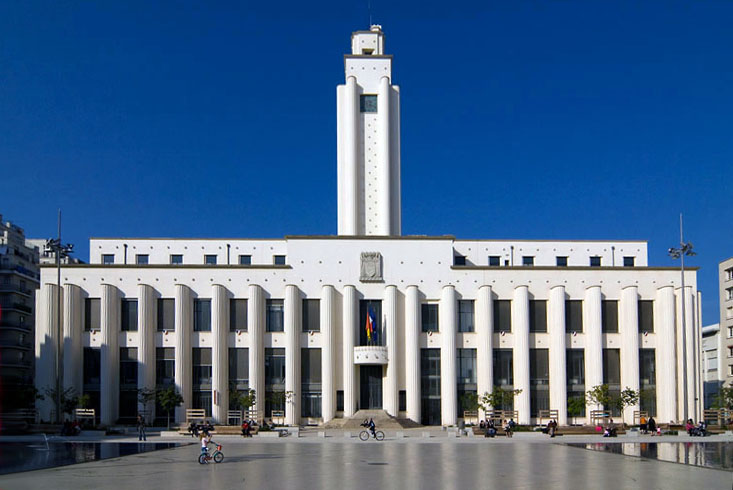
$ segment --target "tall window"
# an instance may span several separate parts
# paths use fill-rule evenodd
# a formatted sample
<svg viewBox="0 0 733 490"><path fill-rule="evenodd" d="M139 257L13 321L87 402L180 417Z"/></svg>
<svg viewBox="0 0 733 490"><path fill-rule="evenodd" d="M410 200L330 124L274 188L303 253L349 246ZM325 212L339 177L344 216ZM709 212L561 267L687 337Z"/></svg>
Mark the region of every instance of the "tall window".
<svg viewBox="0 0 733 490"><path fill-rule="evenodd" d="M511 332L511 300L495 300L493 303L494 325L494 330L498 332Z"/></svg>
<svg viewBox="0 0 733 490"><path fill-rule="evenodd" d="M119 415L121 419L126 419L131 422L137 415L137 381L138 373L137 348L130 348L124 347L120 349L119 366L120 370L119 379Z"/></svg>
<svg viewBox="0 0 733 490"><path fill-rule="evenodd" d="M101 330L101 325L100 298L85 298L84 305L85 310L84 321L85 329L86 331L95 330Z"/></svg>
<svg viewBox="0 0 733 490"><path fill-rule="evenodd" d="M166 347L167 348L158 347L156 350L156 385L160 388L164 388L175 384L175 349Z"/></svg>
<svg viewBox="0 0 733 490"><path fill-rule="evenodd" d="M211 417L212 399L212 348L192 348L192 408L197 409L204 409L207 417Z"/></svg>
<svg viewBox="0 0 733 490"><path fill-rule="evenodd" d="M421 316L422 332L439 332L439 305L432 303L423 303L421 306Z"/></svg>
<svg viewBox="0 0 733 490"><path fill-rule="evenodd" d="M565 315L566 333L583 332L583 321L582 308L583 304L581 300L566 300Z"/></svg>
<svg viewBox="0 0 733 490"><path fill-rule="evenodd" d="M618 396L621 390L620 379L620 349L603 349L603 383L609 385L609 393L614 396ZM620 411L616 408L607 406L603 408L610 411L612 416L620 416Z"/></svg>
<svg viewBox="0 0 733 490"><path fill-rule="evenodd" d="M651 300L638 300L638 327L640 333L653 333L654 330L653 308L654 302Z"/></svg>
<svg viewBox="0 0 733 490"><path fill-rule="evenodd" d="M549 349L530 349L530 417L539 417L539 410L547 410L550 408L549 403Z"/></svg>
<svg viewBox="0 0 733 490"><path fill-rule="evenodd" d="M547 332L547 300L530 300L529 320L529 326L530 332L540 333L543 332Z"/></svg>
<svg viewBox="0 0 733 490"><path fill-rule="evenodd" d="M602 300L602 333L618 333L618 300Z"/></svg>
<svg viewBox="0 0 733 490"><path fill-rule="evenodd" d="M474 300L459 300L458 304L459 310L459 317L458 332L474 332Z"/></svg>
<svg viewBox="0 0 733 490"><path fill-rule="evenodd" d="M285 348L265 348L265 415L271 417L272 410L285 410L285 401L282 396L275 395L278 393L284 393L285 389Z"/></svg>
<svg viewBox="0 0 733 490"><path fill-rule="evenodd" d="M266 332L284 332L284 303L282 299L268 299L266 302Z"/></svg>
<svg viewBox="0 0 733 490"><path fill-rule="evenodd" d="M138 304L136 299L121 299L121 331L138 331Z"/></svg>
<svg viewBox="0 0 733 490"><path fill-rule="evenodd" d="M439 348L423 348L421 351L421 368L420 372L421 380L421 423L425 425L439 425L441 422L441 380L440 375L441 365Z"/></svg>
<svg viewBox="0 0 733 490"><path fill-rule="evenodd" d="M315 331L320 331L320 300L316 299L303 299L302 306L302 329L304 332Z"/></svg>
<svg viewBox="0 0 733 490"><path fill-rule="evenodd" d="M321 348L301 348L301 417L322 417L322 379L321 375L322 369Z"/></svg>
<svg viewBox="0 0 733 490"><path fill-rule="evenodd" d="M580 399L585 407L585 383L584 360L584 349L567 349L566 354L566 369L567 391L567 398L568 402L573 399ZM569 414L572 417L579 417L584 415L585 410L573 405L568 404ZM571 410L575 408L575 413Z"/></svg>
<svg viewBox="0 0 733 490"><path fill-rule="evenodd" d="M194 314L193 331L211 331L211 299L194 299Z"/></svg>
<svg viewBox="0 0 733 490"><path fill-rule="evenodd" d="M157 298L157 330L162 331L167 330L172 332L175 328L175 300L171 298Z"/></svg>
<svg viewBox="0 0 733 490"><path fill-rule="evenodd" d="M228 352L229 370L229 381L230 389L241 392L245 392L249 387L248 374L249 376L248 348L229 348ZM229 409L236 410L242 407L232 405L231 401ZM250 407L243 407L246 409Z"/></svg>
<svg viewBox="0 0 733 490"><path fill-rule="evenodd" d="M98 422L101 406L100 390L101 368L101 349L97 348L83 347L83 393L89 396L89 403L88 407L95 409L96 417Z"/></svg>
<svg viewBox="0 0 733 490"><path fill-rule="evenodd" d="M642 411L648 411L650 416L656 416L656 378L655 349L640 349L639 356L640 390L640 407Z"/></svg>
<svg viewBox="0 0 733 490"><path fill-rule="evenodd" d="M230 322L229 331L247 331L247 306L248 308L247 299L230 299Z"/></svg>
<svg viewBox="0 0 733 490"><path fill-rule="evenodd" d="M358 323L359 341L361 346L372 345L384 345L384 337L382 334L382 304L381 300L360 300L359 305L359 318ZM371 341L366 329L367 323L367 314L371 311L372 317L372 326Z"/></svg>
<svg viewBox="0 0 733 490"><path fill-rule="evenodd" d="M512 349L493 349L493 363L494 385L506 390L513 390L513 353ZM499 407L492 407L496 409L507 410L513 410L513 400L512 402Z"/></svg>
<svg viewBox="0 0 733 490"><path fill-rule="evenodd" d="M469 408L465 405L467 394L472 393L477 394L476 367L476 354L477 350L473 348L467 349L459 348L457 351L457 383L458 417L463 417L463 412Z"/></svg>

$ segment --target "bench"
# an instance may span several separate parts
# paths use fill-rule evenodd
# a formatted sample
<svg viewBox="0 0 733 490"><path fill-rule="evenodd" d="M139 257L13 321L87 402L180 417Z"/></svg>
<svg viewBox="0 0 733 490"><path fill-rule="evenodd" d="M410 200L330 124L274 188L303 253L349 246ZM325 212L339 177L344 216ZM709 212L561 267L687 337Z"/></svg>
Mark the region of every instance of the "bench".
<svg viewBox="0 0 733 490"><path fill-rule="evenodd" d="M548 423L551 420L558 420L558 409L543 409L539 410L538 417L538 425L546 425L544 422L546 419Z"/></svg>
<svg viewBox="0 0 733 490"><path fill-rule="evenodd" d="M95 409L88 409L78 408L74 410L74 417L78 420L89 419L93 422L96 417Z"/></svg>
<svg viewBox="0 0 733 490"><path fill-rule="evenodd" d="M242 425L242 410L229 410L227 413L227 425Z"/></svg>
<svg viewBox="0 0 733 490"><path fill-rule="evenodd" d="M36 409L20 409L4 413L0 416L3 420L24 421L30 423L37 423L38 419L38 413Z"/></svg>

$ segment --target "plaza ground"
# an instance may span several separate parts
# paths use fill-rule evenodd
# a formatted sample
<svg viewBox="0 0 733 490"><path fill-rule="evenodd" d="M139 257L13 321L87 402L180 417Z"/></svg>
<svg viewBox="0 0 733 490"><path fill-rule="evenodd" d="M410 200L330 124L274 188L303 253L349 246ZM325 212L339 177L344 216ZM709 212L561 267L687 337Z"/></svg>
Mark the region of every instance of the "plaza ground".
<svg viewBox="0 0 733 490"><path fill-rule="evenodd" d="M355 438L345 438L342 432L329 433L330 437L322 438L314 434L302 438L248 439L232 436L214 437L224 446L225 460L220 464L199 465L196 461L200 449L196 444L129 456L42 470L0 476L0 489L136 489L278 489L301 488L335 489L352 488L366 489L533 488L568 488L729 489L733 486L733 472L569 447L566 443L605 442L610 440L591 436L565 436L554 439L530 433L517 433L513 439L456 438L443 431L432 431L428 439L420 432L407 432L408 438L396 440L394 432L383 442L361 442ZM685 436L672 437L621 437L611 442L700 442ZM150 437L151 442L193 442L191 438L179 437ZM127 437L96 439L99 443L131 441L135 439ZM730 436L705 437L705 442L722 441L733 442Z"/></svg>

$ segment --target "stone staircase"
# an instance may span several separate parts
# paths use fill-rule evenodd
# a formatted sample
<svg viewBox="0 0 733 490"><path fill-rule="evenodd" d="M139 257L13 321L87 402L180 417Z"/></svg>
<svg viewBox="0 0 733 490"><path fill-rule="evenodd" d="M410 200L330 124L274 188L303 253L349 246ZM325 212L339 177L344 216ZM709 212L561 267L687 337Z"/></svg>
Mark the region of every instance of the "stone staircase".
<svg viewBox="0 0 733 490"><path fill-rule="evenodd" d="M378 429L382 430L389 429L403 429L423 427L411 420L393 417L388 414L383 410L359 410L351 418L337 418L332 420L326 424L322 425L321 428L328 429L349 429L354 430L361 429L360 425L364 420L373 419Z"/></svg>

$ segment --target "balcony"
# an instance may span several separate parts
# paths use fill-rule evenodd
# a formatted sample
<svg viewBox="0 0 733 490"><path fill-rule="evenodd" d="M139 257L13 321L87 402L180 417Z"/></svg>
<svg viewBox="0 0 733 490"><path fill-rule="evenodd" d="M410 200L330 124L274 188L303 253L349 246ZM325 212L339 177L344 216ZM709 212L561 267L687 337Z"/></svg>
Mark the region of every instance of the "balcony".
<svg viewBox="0 0 733 490"><path fill-rule="evenodd" d="M383 346L356 346L354 349L354 365L386 365L388 361L387 347Z"/></svg>

